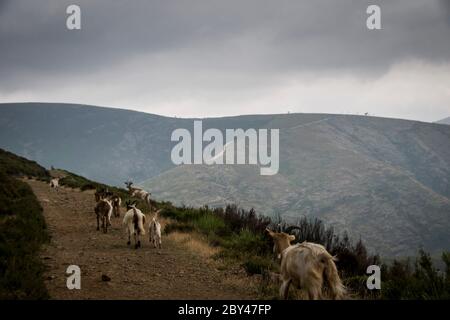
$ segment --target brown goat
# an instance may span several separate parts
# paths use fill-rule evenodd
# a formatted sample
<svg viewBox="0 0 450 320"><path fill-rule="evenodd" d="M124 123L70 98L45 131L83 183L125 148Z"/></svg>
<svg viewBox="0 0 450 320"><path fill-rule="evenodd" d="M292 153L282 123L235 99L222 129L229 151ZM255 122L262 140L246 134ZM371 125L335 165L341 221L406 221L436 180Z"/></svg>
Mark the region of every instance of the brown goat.
<svg viewBox="0 0 450 320"><path fill-rule="evenodd" d="M308 242L304 242L300 244L290 245L291 241L295 240L295 236L284 233L278 233L265 229L272 238L274 242L274 249L281 258L281 277L282 283L280 289L280 294L281 298L287 299L288 295L289 287L291 283L297 287L307 292L309 299L315 300L324 298L323 289L325 283L329 289L331 299L342 299L345 294L345 289L338 274L334 259L322 245Z"/></svg>
<svg viewBox="0 0 450 320"><path fill-rule="evenodd" d="M99 229L100 219L102 222L102 228L104 233L107 233L107 227L111 225L110 220L113 208L109 200L104 199L100 199L100 200L96 205L94 210L96 214L97 222L97 232Z"/></svg>

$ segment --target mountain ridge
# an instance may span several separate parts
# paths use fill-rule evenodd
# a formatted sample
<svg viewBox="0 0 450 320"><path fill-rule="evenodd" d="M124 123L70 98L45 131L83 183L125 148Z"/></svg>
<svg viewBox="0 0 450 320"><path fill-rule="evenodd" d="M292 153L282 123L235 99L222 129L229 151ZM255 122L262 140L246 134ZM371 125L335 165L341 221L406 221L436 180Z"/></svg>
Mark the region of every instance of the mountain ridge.
<svg viewBox="0 0 450 320"><path fill-rule="evenodd" d="M443 124L450 125L450 116L448 117L447 117L438 121L437 121L434 123Z"/></svg>

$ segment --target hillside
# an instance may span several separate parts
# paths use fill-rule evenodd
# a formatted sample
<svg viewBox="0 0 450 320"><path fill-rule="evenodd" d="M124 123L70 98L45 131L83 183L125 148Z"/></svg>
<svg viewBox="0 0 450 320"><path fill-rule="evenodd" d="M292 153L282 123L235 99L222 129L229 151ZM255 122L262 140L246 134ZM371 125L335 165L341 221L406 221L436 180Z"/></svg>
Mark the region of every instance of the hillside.
<svg viewBox="0 0 450 320"><path fill-rule="evenodd" d="M49 177L48 172L36 163L0 149L0 300L9 299L42 299L47 298L48 294L42 279L44 267L37 254L42 244L48 241L47 227L42 214L42 208L29 186L24 182L18 179L19 177L30 176L46 181Z"/></svg>
<svg viewBox="0 0 450 320"><path fill-rule="evenodd" d="M257 211L270 215L278 212L287 221L294 221L300 216L314 216L322 219L339 230L352 230L352 236L364 238L369 248L388 255L411 254L415 248L422 246L429 250L436 252L450 247L450 237L447 232L450 226L450 131L445 127L409 121L362 117L329 116L326 121L314 122L310 125L287 128L280 134L280 173L274 177L260 176L256 167L226 166L209 167L205 166L180 166L146 182L144 186L160 198L176 200L177 204L194 205L199 202L219 206L225 203L236 203L244 207L254 207ZM280 126L280 115L269 127Z"/></svg>
<svg viewBox="0 0 450 320"><path fill-rule="evenodd" d="M139 180L155 175L173 166L167 160L167 156L170 152L170 133L176 126L173 120L158 116L122 110L76 105L41 104L25 103L23 104L0 104L0 147L38 162L47 167L53 166L66 169L105 183L114 184L123 186L123 181L128 178Z"/></svg>
<svg viewBox="0 0 450 320"><path fill-rule="evenodd" d="M450 125L450 117L447 117L438 121L436 121L436 123L441 124L445 124Z"/></svg>
<svg viewBox="0 0 450 320"><path fill-rule="evenodd" d="M203 128L280 128L280 172L274 176L260 176L256 166L186 166L174 167L170 160L170 151L174 144L170 140L171 132L176 128L192 129L192 119L178 119L124 110L75 105L41 104L0 104L0 146L49 166L64 168L101 182L123 186L125 178L140 182L158 199L171 201L176 204L222 206L227 203L235 203L245 208L254 207L258 212L271 216L278 212L285 220L292 221L302 216L319 217L339 230L351 230L352 237L364 239L369 248L387 255L401 255L412 254L421 246L435 254L450 247L450 127L434 124L411 121L360 116L313 114L258 115L204 119Z"/></svg>

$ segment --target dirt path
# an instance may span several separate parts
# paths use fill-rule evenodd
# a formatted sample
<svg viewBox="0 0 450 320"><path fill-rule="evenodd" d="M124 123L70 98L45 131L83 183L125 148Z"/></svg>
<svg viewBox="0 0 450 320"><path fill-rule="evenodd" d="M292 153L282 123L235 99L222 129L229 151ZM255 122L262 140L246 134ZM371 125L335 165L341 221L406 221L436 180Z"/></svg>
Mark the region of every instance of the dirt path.
<svg viewBox="0 0 450 320"><path fill-rule="evenodd" d="M82 192L62 187L57 193L45 183L32 180L27 180L44 209L44 214L51 237L51 243L43 249L41 256L47 268L45 279L51 298L56 299L251 299L255 297L245 283L235 283L229 280L232 276L216 269L202 258L186 249L163 235L163 246L161 250L151 248L147 234L142 248L137 250L127 247L125 230L120 219L112 218L112 226L106 235L96 229L96 222L93 210L95 203L92 192ZM68 290L66 286L66 268L73 264L81 267L81 290ZM109 276L112 281L106 282L101 280L103 274Z"/></svg>

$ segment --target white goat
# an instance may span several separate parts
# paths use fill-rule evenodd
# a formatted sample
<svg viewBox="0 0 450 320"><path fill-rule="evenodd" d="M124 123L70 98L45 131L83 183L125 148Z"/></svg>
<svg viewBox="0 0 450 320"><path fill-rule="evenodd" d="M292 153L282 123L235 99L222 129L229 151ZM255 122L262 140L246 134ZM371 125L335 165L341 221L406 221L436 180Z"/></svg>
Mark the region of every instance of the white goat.
<svg viewBox="0 0 450 320"><path fill-rule="evenodd" d="M133 233L135 244L135 248L141 247L140 234L145 235L144 225L145 223L145 216L142 211L136 208L134 204L129 205L130 210L127 211L125 215L123 220L123 224L125 224L127 229L128 239L127 245L131 245L131 236Z"/></svg>
<svg viewBox="0 0 450 320"><path fill-rule="evenodd" d="M281 276L282 284L280 288L280 294L281 298L287 299L289 287L291 283L300 288L306 290L309 298L314 300L323 298L323 285L325 281L328 287L332 299L342 299L345 295L345 288L338 274L334 259L322 245L308 242L304 242L300 244L290 245L291 241L295 240L295 236L283 232L279 233L266 229L274 241L276 253L281 255Z"/></svg>
<svg viewBox="0 0 450 320"><path fill-rule="evenodd" d="M50 180L50 187L56 189L54 190L58 190L59 186L59 178L54 178Z"/></svg>
<svg viewBox="0 0 450 320"><path fill-rule="evenodd" d="M160 208L155 214L152 220L149 225L149 241L153 244L155 248L158 247L161 249L161 226L159 222L157 221L158 217L158 213L162 210Z"/></svg>

